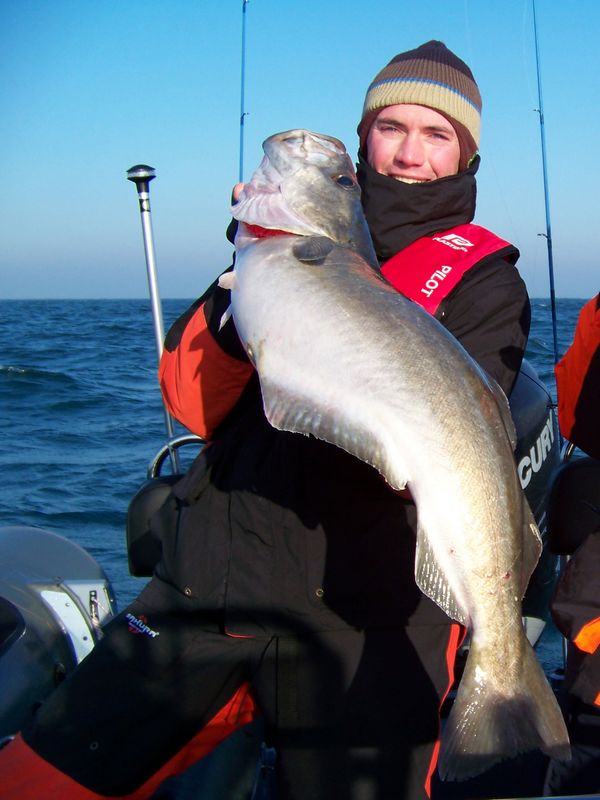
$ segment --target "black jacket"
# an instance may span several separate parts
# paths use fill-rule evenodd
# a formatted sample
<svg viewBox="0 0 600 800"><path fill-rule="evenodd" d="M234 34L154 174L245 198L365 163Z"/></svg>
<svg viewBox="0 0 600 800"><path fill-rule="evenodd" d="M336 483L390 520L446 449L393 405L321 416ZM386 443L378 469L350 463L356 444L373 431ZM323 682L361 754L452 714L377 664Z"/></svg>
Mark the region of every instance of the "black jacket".
<svg viewBox="0 0 600 800"><path fill-rule="evenodd" d="M569 651L564 687L569 696L571 710L575 713L590 714L600 719L600 601L600 527L585 539L572 556L557 585L551 605L552 617L558 629L569 642Z"/></svg>

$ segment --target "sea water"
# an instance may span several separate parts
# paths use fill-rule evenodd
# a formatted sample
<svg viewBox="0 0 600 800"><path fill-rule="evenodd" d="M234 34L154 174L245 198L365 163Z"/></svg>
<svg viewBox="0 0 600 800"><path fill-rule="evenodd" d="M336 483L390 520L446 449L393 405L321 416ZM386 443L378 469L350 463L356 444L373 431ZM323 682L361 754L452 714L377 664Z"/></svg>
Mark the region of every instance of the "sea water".
<svg viewBox="0 0 600 800"><path fill-rule="evenodd" d="M157 355L149 300L37 300L29 301L0 301L0 525L32 525L59 533L81 545L103 566L113 585L121 609L141 590L147 580L129 576L125 545L125 520L129 501L147 477L147 466L166 441L164 414L156 376ZM555 399L552 314L549 300L532 300L533 318L527 356ZM577 317L585 299L561 299L557 301L557 331L559 355L565 351L571 341ZM560 665L561 653L557 633L549 626L540 645L539 655L548 672ZM163 300L165 330L186 309L191 300Z"/></svg>

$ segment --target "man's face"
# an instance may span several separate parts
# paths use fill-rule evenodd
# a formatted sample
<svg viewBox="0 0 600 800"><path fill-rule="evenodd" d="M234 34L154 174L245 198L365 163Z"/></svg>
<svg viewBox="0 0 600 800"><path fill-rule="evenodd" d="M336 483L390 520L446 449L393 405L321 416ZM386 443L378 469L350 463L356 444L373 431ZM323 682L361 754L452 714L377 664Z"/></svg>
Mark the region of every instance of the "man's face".
<svg viewBox="0 0 600 800"><path fill-rule="evenodd" d="M456 131L444 116L432 109L423 106L410 104L400 104L382 108L372 125L368 135L366 147L368 164L379 173L406 182L413 183L430 181L458 173L460 157L460 146Z"/></svg>

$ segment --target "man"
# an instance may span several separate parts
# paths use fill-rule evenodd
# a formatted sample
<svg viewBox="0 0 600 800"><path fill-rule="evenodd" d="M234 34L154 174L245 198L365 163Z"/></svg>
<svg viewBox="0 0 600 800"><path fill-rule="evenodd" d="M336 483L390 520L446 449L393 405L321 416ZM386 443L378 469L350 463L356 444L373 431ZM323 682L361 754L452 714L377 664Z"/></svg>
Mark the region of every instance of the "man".
<svg viewBox="0 0 600 800"><path fill-rule="evenodd" d="M258 379L241 346L232 320L220 326L230 295L216 283L169 330L160 369L161 387L172 414L210 443L173 491L179 505L178 528L163 540L163 557L151 582L138 599L110 626L103 641L66 685L40 711L15 747L38 768L47 761L91 790L115 795L134 790L161 765L194 747L211 718L218 721L236 705L243 721L252 714L247 685L266 724L267 741L276 747L278 798L298 798L427 797L436 759L440 705L453 680L452 664L462 631L415 586L414 571L416 512L411 499L391 490L375 470L341 450L316 439L274 430L264 416ZM368 89L360 126L359 174L365 211L385 277L436 315L508 394L519 369L530 323L527 292L515 268L516 248L473 224L481 100L470 69L440 42L430 42L398 56L381 71ZM149 636L129 633L131 616L142 621ZM135 742L137 758L116 758ZM105 709L109 697L120 710Z"/></svg>
<svg viewBox="0 0 600 800"><path fill-rule="evenodd" d="M577 499L580 508L571 508L576 518L583 503L596 512L590 523L577 525L578 539L557 585L551 605L552 617L558 629L568 642L565 678L562 688L562 704L568 726L572 752L572 760L565 763L554 760L549 762L544 789L546 795L592 794L600 792L600 519L600 462L573 461L566 465L567 470L579 467L586 472L577 477L584 491ZM572 343L555 367L557 387L559 425L563 436L592 458L600 459L600 426L598 411L600 395L600 293L586 302L579 315Z"/></svg>

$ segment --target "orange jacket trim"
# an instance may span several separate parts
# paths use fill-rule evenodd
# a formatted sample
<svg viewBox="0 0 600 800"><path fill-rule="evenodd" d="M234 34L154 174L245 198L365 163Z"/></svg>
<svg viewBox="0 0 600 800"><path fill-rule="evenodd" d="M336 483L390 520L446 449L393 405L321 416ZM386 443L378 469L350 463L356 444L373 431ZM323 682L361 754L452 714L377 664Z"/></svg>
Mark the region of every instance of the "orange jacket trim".
<svg viewBox="0 0 600 800"><path fill-rule="evenodd" d="M454 670L455 661L457 652L466 635L466 628L454 622L450 627L450 634L446 651L446 661L448 677L448 681L446 689L440 701L440 710L452 687L455 679ZM439 735L433 750L424 786L427 796L431 798L431 783L432 777L436 769L438 760L441 743Z"/></svg>
<svg viewBox="0 0 600 800"><path fill-rule="evenodd" d="M96 793L77 782L42 758L18 736L0 751L0 794L3 800L66 800L108 800L108 796ZM255 707L248 684L243 684L224 707L176 754L170 759L150 778L133 793L122 795L123 800L145 800L153 796L158 786L168 778L181 773L213 750L229 735L255 718Z"/></svg>
<svg viewBox="0 0 600 800"><path fill-rule="evenodd" d="M578 649L589 654L594 653L600 644L600 616L583 625L573 642Z"/></svg>
<svg viewBox="0 0 600 800"><path fill-rule="evenodd" d="M160 362L158 376L165 404L170 414L188 429L208 440L216 427L235 406L255 369L249 362L241 361L225 353L215 340L207 325L203 306L201 306L187 324L177 347L171 351L165 349Z"/></svg>

